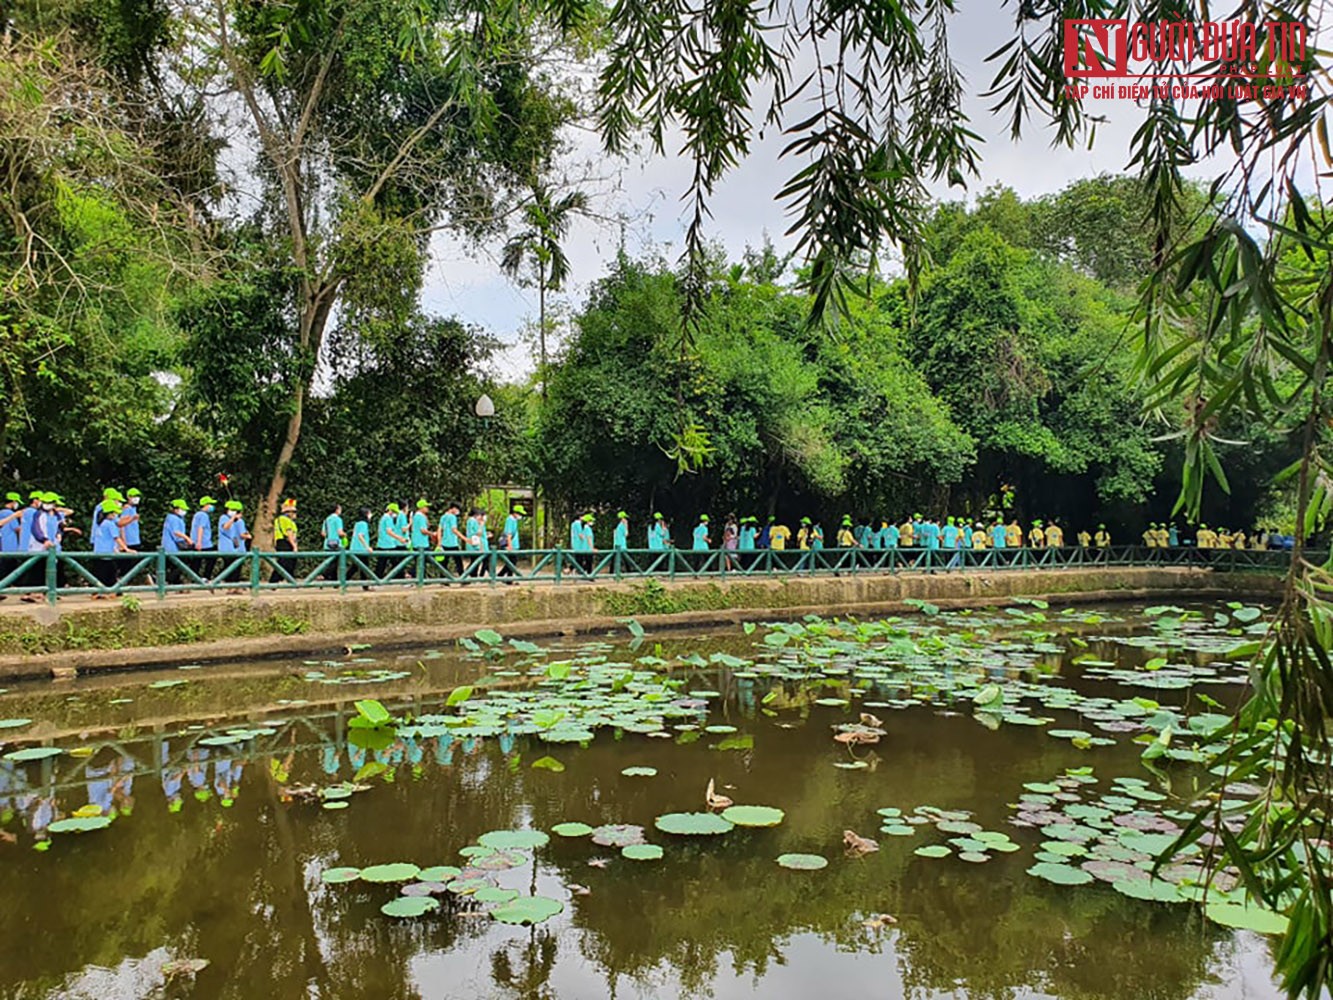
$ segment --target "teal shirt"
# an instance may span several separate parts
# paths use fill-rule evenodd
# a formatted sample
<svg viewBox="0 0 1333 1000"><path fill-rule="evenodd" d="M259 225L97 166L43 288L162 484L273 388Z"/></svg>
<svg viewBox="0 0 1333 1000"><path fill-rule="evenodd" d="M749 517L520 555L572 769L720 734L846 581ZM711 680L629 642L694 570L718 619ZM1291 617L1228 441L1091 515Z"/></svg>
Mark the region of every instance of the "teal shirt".
<svg viewBox="0 0 1333 1000"><path fill-rule="evenodd" d="M584 540L583 525L581 521L576 521L571 524L570 531L570 550L577 552L585 551L583 545Z"/></svg>
<svg viewBox="0 0 1333 1000"><path fill-rule="evenodd" d="M628 524L622 521L617 524L613 534L613 548L624 550L628 549Z"/></svg>
<svg viewBox="0 0 1333 1000"><path fill-rule="evenodd" d="M648 549L652 551L664 551L666 547L666 541L667 533L665 528L661 522L655 522L648 527L647 540Z"/></svg>
<svg viewBox="0 0 1333 1000"><path fill-rule="evenodd" d="M740 551L751 551L755 549L755 542L757 534L757 529L748 525L740 529L738 547Z"/></svg>
<svg viewBox="0 0 1333 1000"><path fill-rule="evenodd" d="M366 552L370 551L369 525L365 520L359 520L354 525L350 539L349 550L355 552Z"/></svg>
<svg viewBox="0 0 1333 1000"><path fill-rule="evenodd" d="M388 532L397 530L397 520L394 514L386 511L380 518L377 531L376 548L380 550L391 550L399 548L401 544L397 539L391 536Z"/></svg>
<svg viewBox="0 0 1333 1000"><path fill-rule="evenodd" d="M1002 525L996 525L991 528L992 547L996 549L1002 549L1006 547L1005 538L1005 527Z"/></svg>
<svg viewBox="0 0 1333 1000"><path fill-rule="evenodd" d="M464 530L467 537L466 549L470 551L486 551L486 540L480 519L473 517L469 517Z"/></svg>
<svg viewBox="0 0 1333 1000"><path fill-rule="evenodd" d="M323 544L326 549L335 549L341 546L341 534L344 529L344 523L342 517L336 514L330 514L323 523Z"/></svg>
<svg viewBox="0 0 1333 1000"><path fill-rule="evenodd" d="M818 526L814 526L811 531L810 540L810 548L813 550L822 550L824 547L824 538L822 528Z"/></svg>
<svg viewBox="0 0 1333 1000"><path fill-rule="evenodd" d="M421 550L428 549L430 545L429 530L429 517L424 511L418 510L412 516L410 540L412 549Z"/></svg>
<svg viewBox="0 0 1333 1000"><path fill-rule="evenodd" d="M693 530L693 549L697 551L708 550L709 546L708 541L708 524L701 523Z"/></svg>
<svg viewBox="0 0 1333 1000"><path fill-rule="evenodd" d="M516 550L521 548L519 527L520 523L518 516L512 513L506 517L503 529L503 535L506 536L508 548L512 550Z"/></svg>
<svg viewBox="0 0 1333 1000"><path fill-rule="evenodd" d="M446 513L441 516L439 523L440 538L439 543L440 547L446 549L458 549L460 545L456 532L458 524L458 515L451 513Z"/></svg>

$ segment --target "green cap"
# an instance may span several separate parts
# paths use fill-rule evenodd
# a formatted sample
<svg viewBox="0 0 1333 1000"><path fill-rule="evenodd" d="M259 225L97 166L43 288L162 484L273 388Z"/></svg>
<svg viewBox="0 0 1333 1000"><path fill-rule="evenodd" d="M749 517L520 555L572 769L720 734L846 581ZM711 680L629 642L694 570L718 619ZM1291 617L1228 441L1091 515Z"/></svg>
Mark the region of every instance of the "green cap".
<svg viewBox="0 0 1333 1000"><path fill-rule="evenodd" d="M844 515L841 521L842 525L850 525L853 523L850 515Z"/></svg>
<svg viewBox="0 0 1333 1000"><path fill-rule="evenodd" d="M243 505L240 501L230 500L226 502L225 506L227 510L235 511L239 511L243 510Z"/></svg>
<svg viewBox="0 0 1333 1000"><path fill-rule="evenodd" d="M1098 525L1098 529L1100 530L1104 530L1105 528L1105 524L1103 523L1099 523Z"/></svg>
<svg viewBox="0 0 1333 1000"><path fill-rule="evenodd" d="M174 509L179 509L184 510L188 508L187 503L182 499L175 499L170 502L170 506Z"/></svg>
<svg viewBox="0 0 1333 1000"><path fill-rule="evenodd" d="M1043 525L1043 521L1039 519L1034 519L1032 523L1033 527L1040 527Z"/></svg>
<svg viewBox="0 0 1333 1000"><path fill-rule="evenodd" d="M19 493L10 491L6 493L5 497L6 501L22 503L22 498Z"/></svg>
<svg viewBox="0 0 1333 1000"><path fill-rule="evenodd" d="M136 488L131 488L126 491L126 497L142 497L141 491Z"/></svg>
<svg viewBox="0 0 1333 1000"><path fill-rule="evenodd" d="M700 515L699 519L701 523L705 523L709 521L709 515L705 513Z"/></svg>
<svg viewBox="0 0 1333 1000"><path fill-rule="evenodd" d="M121 512L122 508L120 503L114 500L108 500L103 502L103 514L117 514Z"/></svg>
<svg viewBox="0 0 1333 1000"><path fill-rule="evenodd" d="M386 511L394 513L399 513L401 510L400 506L396 503L392 502L386 506Z"/></svg>
<svg viewBox="0 0 1333 1000"><path fill-rule="evenodd" d="M520 504L515 504L512 508L512 513L520 515L527 515L527 511L524 505Z"/></svg>
<svg viewBox="0 0 1333 1000"><path fill-rule="evenodd" d="M59 495L53 492L43 492L41 499L43 503L50 503L54 504L60 502Z"/></svg>
<svg viewBox="0 0 1333 1000"><path fill-rule="evenodd" d="M419 509L428 509L430 505L429 501L423 498L417 501L416 506Z"/></svg>
<svg viewBox="0 0 1333 1000"><path fill-rule="evenodd" d="M36 500L41 501L44 495L44 491L37 490L29 493L29 500Z"/></svg>
<svg viewBox="0 0 1333 1000"><path fill-rule="evenodd" d="M655 512L653 516L654 520L664 520L663 515L659 512Z"/></svg>
<svg viewBox="0 0 1333 1000"><path fill-rule="evenodd" d="M585 513L581 519L586 523L591 524L595 522L595 516L591 513Z"/></svg>
<svg viewBox="0 0 1333 1000"><path fill-rule="evenodd" d="M768 523L772 524L776 522L776 519L775 515L769 515L767 519Z"/></svg>
<svg viewBox="0 0 1333 1000"><path fill-rule="evenodd" d="M802 517L799 523L804 525L808 525L812 523L810 517Z"/></svg>
<svg viewBox="0 0 1333 1000"><path fill-rule="evenodd" d="M617 512L617 519L623 519L627 520L630 516L623 510Z"/></svg>
<svg viewBox="0 0 1333 1000"><path fill-rule="evenodd" d="M955 519L953 516L949 516L946 523L949 525L955 525Z"/></svg>
<svg viewBox="0 0 1333 1000"><path fill-rule="evenodd" d="M211 496L205 495L200 498L198 506L203 507L216 504L217 500Z"/></svg>

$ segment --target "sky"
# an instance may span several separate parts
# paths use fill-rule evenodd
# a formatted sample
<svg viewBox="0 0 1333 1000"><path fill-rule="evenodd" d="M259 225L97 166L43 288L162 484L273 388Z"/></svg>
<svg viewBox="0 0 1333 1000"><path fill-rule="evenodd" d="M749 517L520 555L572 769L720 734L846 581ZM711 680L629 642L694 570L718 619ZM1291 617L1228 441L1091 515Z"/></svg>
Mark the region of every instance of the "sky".
<svg viewBox="0 0 1333 1000"><path fill-rule="evenodd" d="M980 177L970 178L966 192L940 184L932 191L938 198L969 199L996 183L1013 188L1023 198L1057 191L1075 179L1126 170L1129 144L1141 112L1131 100L1087 100L1085 107L1107 118L1098 128L1095 149L1052 148L1049 134L1036 123L1018 143L1009 138L1007 117L994 115L982 93L988 88L994 69L984 58L1013 31L1012 7L959 0L960 13L951 30L951 51L966 80L966 107L973 130L982 136ZM425 308L482 326L507 344L493 363L494 373L503 380L522 379L532 368L529 348L518 340L518 332L537 315L536 289L518 287L498 267L500 243L478 249L439 233L435 242L424 297ZM690 161L674 155L680 143L668 145L670 155L633 158L623 163L600 157L596 135L582 131L574 141L573 160L592 160L607 181L592 208L604 218L626 217L623 239L631 257L655 251L672 261L680 255L689 214L680 197L686 191L692 168ZM712 200L710 235L734 256L770 237L780 251L791 248L783 206L773 198L800 163L778 160L783 137L771 134L752 144L751 155L723 181ZM572 278L558 297L577 309L590 283L602 277L622 238L621 225L589 220L575 224L565 243Z"/></svg>

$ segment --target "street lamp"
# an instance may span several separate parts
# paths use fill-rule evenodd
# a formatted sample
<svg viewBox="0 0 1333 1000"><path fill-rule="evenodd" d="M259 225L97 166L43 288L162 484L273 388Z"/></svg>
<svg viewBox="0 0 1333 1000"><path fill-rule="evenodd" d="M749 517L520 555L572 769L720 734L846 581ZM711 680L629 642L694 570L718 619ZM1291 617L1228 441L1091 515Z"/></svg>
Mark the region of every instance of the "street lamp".
<svg viewBox="0 0 1333 1000"><path fill-rule="evenodd" d="M495 413L495 408L494 403L488 394L483 393L476 402L474 408L476 415L480 418L485 419L493 417Z"/></svg>

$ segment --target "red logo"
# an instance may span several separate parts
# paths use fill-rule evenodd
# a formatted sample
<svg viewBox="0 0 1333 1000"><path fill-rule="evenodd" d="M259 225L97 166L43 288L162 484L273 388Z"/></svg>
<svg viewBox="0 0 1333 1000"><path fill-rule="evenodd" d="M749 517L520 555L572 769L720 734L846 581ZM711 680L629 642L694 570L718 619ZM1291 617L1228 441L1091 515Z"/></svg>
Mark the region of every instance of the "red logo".
<svg viewBox="0 0 1333 1000"><path fill-rule="evenodd" d="M1074 79L1115 77L1128 75L1129 67L1127 40L1128 32L1128 21L1124 19L1066 19L1064 23L1063 69L1067 78Z"/></svg>

